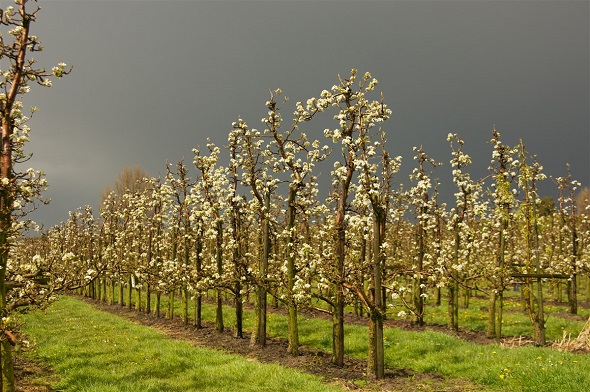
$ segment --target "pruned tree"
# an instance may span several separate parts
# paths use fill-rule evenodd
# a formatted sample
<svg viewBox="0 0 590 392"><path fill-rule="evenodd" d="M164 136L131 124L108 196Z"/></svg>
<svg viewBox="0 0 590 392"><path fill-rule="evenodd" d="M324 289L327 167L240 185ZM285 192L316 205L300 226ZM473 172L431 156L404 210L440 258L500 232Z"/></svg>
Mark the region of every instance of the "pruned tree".
<svg viewBox="0 0 590 392"><path fill-rule="evenodd" d="M227 208L227 188L228 184L227 175L227 168L218 165L220 148L209 142L206 147L209 154L204 154L198 149L193 149L195 156L193 162L197 170L195 186L191 189L192 201L202 213L201 215L208 226L204 236L209 238L212 244L209 261L212 273L209 277L210 287L216 289L216 330L222 333L224 329L223 306L222 295L226 281L224 274L225 270L223 261L224 249L224 224L226 220L224 214Z"/></svg>
<svg viewBox="0 0 590 392"><path fill-rule="evenodd" d="M418 167L414 168L410 178L414 183L407 193L407 202L416 218L415 234L411 237L415 238L413 245L414 250L410 256L413 260L412 270L410 272L413 276L413 303L406 306L414 315L418 325L424 325L424 318L428 286L435 280L435 261L440 250L440 241L436 241L436 231L441 213L440 209L437 205L436 191L430 171L442 165L427 155L422 146L414 148L415 153L414 160L418 162ZM404 300L403 294L399 297Z"/></svg>
<svg viewBox="0 0 590 392"><path fill-rule="evenodd" d="M393 177L399 170L401 163L401 157L391 158L385 147L387 139L384 131L380 132L380 140L373 140L376 136L369 133L371 127L360 127L359 136L361 140L359 158L355 164L359 174L358 184L355 188L355 197L354 204L369 207L372 213L372 258L369 269L370 279L370 284L367 291L360 285L355 286L355 291L361 298L368 309L369 315L369 348L368 369L375 375L376 379L383 379L385 372L383 323L386 313L386 306L384 302L384 268L386 264L388 243L386 237L387 220L392 196L391 184ZM381 99L379 113L383 115L389 115L390 111ZM371 75L365 75L365 80L369 79ZM373 79L372 84L376 84L377 80ZM362 263L365 257L361 256Z"/></svg>
<svg viewBox="0 0 590 392"><path fill-rule="evenodd" d="M578 289L577 284L578 275L579 239L577 228L577 221L578 217L575 193L581 184L572 177L570 165L567 163L567 176L563 177L559 177L554 180L559 188L558 208L558 212L562 225L564 244L562 256L564 260L568 260L570 280L568 278L568 293L569 311L573 314L577 314L578 303L577 298Z"/></svg>
<svg viewBox="0 0 590 392"><path fill-rule="evenodd" d="M317 186L316 177L312 175L313 168L317 162L322 161L326 158L328 150L327 145L321 148L317 140L310 142L304 132L296 133L301 123L309 121L317 114L325 110L329 102L325 99L319 99L311 98L307 103L305 109L299 101L291 127L285 131L280 130L283 121L280 111L280 105L276 100L277 95L281 93L280 88L271 93L267 106L270 115L262 120L267 126L264 132L272 137L270 148L275 161L274 166L275 171L289 173L287 205L287 220L285 229L286 243L286 302L289 314L288 325L288 352L295 356L299 354L299 343L297 313L298 307L298 298L302 297L301 289L308 286L301 282L306 274L301 264L296 261L300 248L300 244L297 226L298 215L309 213L314 202L309 197Z"/></svg>
<svg viewBox="0 0 590 392"><path fill-rule="evenodd" d="M20 232L28 226L24 218L39 199L45 187L45 181L39 172L32 170L22 171L18 168L18 164L28 159L23 147L29 139L29 128L26 124L29 118L24 112L22 98L30 89L32 84L51 86L53 77L59 78L69 73L71 69L66 69L66 64L60 63L49 71L37 66L36 60L29 55L42 50L37 36L31 34L31 26L36 20L40 8L34 5L32 10L28 6L35 2L24 0L15 0L14 5L0 10L0 25L7 33L0 36L0 59L2 66L0 74L0 124L1 130L0 153L0 318L7 320L10 313L6 287L7 265L11 249ZM15 389L12 354L14 344L9 337L14 326L4 323L0 337L0 364L2 371L0 391L11 391ZM31 114L37 109L32 108Z"/></svg>
<svg viewBox="0 0 590 392"><path fill-rule="evenodd" d="M543 298L542 263L541 259L540 228L538 216L539 206L542 201L537 192L538 182L547 177L541 172L542 167L535 159L531 164L527 163L527 156L522 139L520 145L520 164L518 182L523 194L523 199L520 205L518 217L525 221L523 226L525 250L524 270L533 276L524 276L524 283L525 308L533 325L533 337L536 345L544 346L546 342L545 335L545 322ZM534 289L533 282L537 285ZM534 274L529 273L534 270Z"/></svg>
<svg viewBox="0 0 590 392"><path fill-rule="evenodd" d="M240 118L232 124L232 136L237 141L235 153L242 164L241 184L249 188L253 198L253 207L258 217L260 228L260 251L258 265L255 272L252 276L257 286L257 293L255 305L255 325L251 337L251 345L266 346L267 317L268 273L269 263L271 256L271 200L276 190L279 181L272 176L272 153L269 151L261 132L256 129L250 129L245 121Z"/></svg>
<svg viewBox="0 0 590 392"><path fill-rule="evenodd" d="M194 242L195 235L192 228L190 217L190 191L195 183L188 177L188 169L183 161L179 161L176 165L175 171L168 163L166 180L172 191L173 206L171 206L172 210L171 234L172 236L173 261L177 264L177 268L185 270L190 270L191 252ZM182 298L182 310L181 317L185 326L189 321L189 287L190 281L186 274L182 274L182 281L180 287Z"/></svg>
<svg viewBox="0 0 590 392"><path fill-rule="evenodd" d="M243 157L238 153L241 136L241 129L229 131L228 140L228 146L230 161L228 170L229 174L230 191L228 195L231 233L231 256L233 267L233 283L230 288L234 295L235 315L235 337L240 339L244 337L243 328L243 302L244 294L247 293L247 276L248 266L245 254L246 245L248 240L245 225L245 217L246 197L238 193L238 189L240 185L240 168L243 164Z"/></svg>
<svg viewBox="0 0 590 392"><path fill-rule="evenodd" d="M480 194L480 185L472 179L466 169L471 163L471 157L463 152L464 141L455 134L450 133L447 138L452 151L452 158L450 162L454 183L457 188L455 195L455 204L451 209L448 221L448 232L453 234L448 238L447 261L447 272L449 280L449 304L448 308L449 322L449 327L458 332L459 326L459 288L467 280L470 273L470 267L474 266L471 261L478 247L474 245L474 227L468 223L481 213L478 205Z"/></svg>
<svg viewBox="0 0 590 392"><path fill-rule="evenodd" d="M323 134L335 143L340 145L342 153L341 160L335 162L332 174L332 191L329 198L335 205L333 220L333 231L334 261L332 277L332 296L329 300L333 310L333 343L332 360L338 366L344 366L344 313L346 293L345 283L346 279L346 248L347 216L349 208L349 197L352 190L353 178L363 168L359 161L362 148L371 129L377 124L389 118L391 112L382 100L370 101L367 97L374 89L378 82L367 71L357 84L357 70L353 69L347 79L339 78L339 84L332 87L331 91L324 90L321 95L323 99L328 100L329 105L337 109L338 113L334 117L338 122L338 127L334 129L326 129Z"/></svg>
<svg viewBox="0 0 590 392"><path fill-rule="evenodd" d="M514 224L514 211L516 200L513 190L513 183L516 177L516 172L519 163L516 157L518 153L518 148L513 148L501 142L500 133L494 128L492 132L493 136L491 143L493 147L491 165L489 169L493 178L493 186L492 197L494 205L494 217L497 228L495 235L496 246L495 255L495 265L491 270L488 278L491 285L489 296L488 321L486 335L490 338L501 338L502 334L503 299L504 291L508 282L510 255L510 246L513 242L511 234Z"/></svg>

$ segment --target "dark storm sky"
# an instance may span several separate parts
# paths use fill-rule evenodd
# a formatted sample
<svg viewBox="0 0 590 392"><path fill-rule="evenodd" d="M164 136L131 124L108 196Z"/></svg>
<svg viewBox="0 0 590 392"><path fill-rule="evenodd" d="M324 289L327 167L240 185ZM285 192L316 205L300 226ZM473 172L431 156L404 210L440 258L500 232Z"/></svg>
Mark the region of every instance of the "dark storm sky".
<svg viewBox="0 0 590 392"><path fill-rule="evenodd" d="M382 126L387 131L391 153L405 157L399 181L408 184L407 175L414 165L412 147L422 145L432 157L447 164L436 175L448 183L449 147L445 139L448 132L457 132L465 141L465 151L474 157L472 177L484 177L491 155L489 141L494 123L506 142L514 145L522 137L529 152L536 154L550 177L566 175L566 163L571 163L574 177L586 185L590 184L589 75L589 1L347 1L76 1L40 0L42 9L32 30L43 42L46 50L35 57L47 69L61 61L74 66L72 74L49 89L37 88L25 98L25 105L41 108L31 122L30 166L46 171L53 203L34 213L34 218L49 227L67 218L68 211L87 204L97 207L101 190L113 182L123 167L138 164L155 176L165 173L165 162L192 161L192 148L205 144L206 137L223 146L232 122L240 115L254 128L260 128L269 89L281 88L291 101L283 113L288 118L295 102L317 96L355 68L373 73L394 116ZM334 121L309 130L310 137L322 139L324 126L337 127ZM549 179L541 192L554 192ZM328 169L324 169L325 188L329 185Z"/></svg>

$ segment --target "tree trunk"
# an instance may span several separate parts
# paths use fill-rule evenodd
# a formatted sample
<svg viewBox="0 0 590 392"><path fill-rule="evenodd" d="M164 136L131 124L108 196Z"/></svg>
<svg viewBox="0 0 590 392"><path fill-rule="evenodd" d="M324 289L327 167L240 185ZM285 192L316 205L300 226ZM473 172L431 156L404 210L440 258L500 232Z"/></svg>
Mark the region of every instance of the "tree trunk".
<svg viewBox="0 0 590 392"><path fill-rule="evenodd" d="M263 251L259 263L259 279L261 280L258 287L255 307L256 319L255 328L251 338L251 344L254 345L266 346L267 314L267 291L265 286L268 272L268 264L270 253L270 248L271 244L270 237L270 192L266 192L264 202L265 210L262 222L262 235L261 239Z"/></svg>
<svg viewBox="0 0 590 392"><path fill-rule="evenodd" d="M2 373L1 382L2 382L1 389L2 392L11 392L15 391L16 386L15 381L14 369L13 352L13 348L7 339L3 339L0 344L0 357L1 355L0 364Z"/></svg>
<svg viewBox="0 0 590 392"><path fill-rule="evenodd" d="M375 361L376 357L376 349L375 345L376 343L375 334L376 328L374 324L376 320L372 316L371 308L369 309L368 328L368 344L367 367L367 374L375 374L376 365ZM374 302L374 289L371 288L369 291L369 299Z"/></svg>
<svg viewBox="0 0 590 392"><path fill-rule="evenodd" d="M151 299L152 295L151 288L149 284L146 284L146 300L145 313L147 314L151 314L152 310L151 305Z"/></svg>
<svg viewBox="0 0 590 392"><path fill-rule="evenodd" d="M123 282L119 282L118 285L119 292L118 297L118 302L119 306L123 307L124 305L124 284Z"/></svg>
<svg viewBox="0 0 590 392"><path fill-rule="evenodd" d="M198 329L202 329L202 295L198 294L195 301L195 309L194 326Z"/></svg>
<svg viewBox="0 0 590 392"><path fill-rule="evenodd" d="M0 379L2 383L0 390L3 392L11 392L15 390L14 364L13 359L13 349L8 340L4 337L0 343L0 355L1 377ZM8 245L7 236L2 226L2 232L0 232L0 312L0 316L4 317L8 317L6 290L6 269L8 257Z"/></svg>
<svg viewBox="0 0 590 392"><path fill-rule="evenodd" d="M505 202L503 205L503 215L501 218L501 229L499 233L496 264L498 273L500 276L497 283L495 283L495 287L492 287L492 295L494 299L490 298L490 305L487 330L486 334L488 338L493 338L500 339L502 335L503 302L504 280L503 274L505 274L505 254L507 245L506 242L506 236L510 223L509 219L510 213L510 204Z"/></svg>
<svg viewBox="0 0 590 392"><path fill-rule="evenodd" d="M533 322L534 326L534 339L536 344L543 347L546 343L545 323L543 296L542 278L537 278L537 294L536 298L537 304L537 308ZM535 267L536 273L541 273L541 262L539 252L540 245L539 244L539 230L537 221L535 216L533 229L535 256Z"/></svg>
<svg viewBox="0 0 590 392"><path fill-rule="evenodd" d="M527 311L529 303L530 303L530 298L527 298L525 291L526 291L524 286L525 286L529 287L531 294L533 291L533 287L532 283L525 283L523 287L520 288L520 301L522 305L522 311L525 312ZM519 285L515 283L514 287L514 291L516 291L519 289ZM528 284L529 286L526 285Z"/></svg>
<svg viewBox="0 0 590 392"><path fill-rule="evenodd" d="M416 323L421 326L424 326L424 313L425 303L423 294L424 292L424 280L422 276L424 264L424 259L426 250L425 247L425 233L423 221L420 217L418 220L417 232L418 252L416 263L416 270L414 276L413 299L416 315ZM427 207L420 207L420 215L427 213ZM428 198L426 194L424 197L424 203L428 202ZM422 170L422 162L420 162L420 167Z"/></svg>
<svg viewBox="0 0 590 392"><path fill-rule="evenodd" d="M344 367L344 317L345 297L344 292L345 270L346 229L345 222L347 199L353 172L352 166L348 166L346 178L340 181L341 187L338 202L335 221L335 257L336 261L334 281L332 290L334 291L335 297L333 308L333 331L332 354L332 362L337 366ZM351 162L354 158L350 152L346 161ZM375 293L376 297L379 294Z"/></svg>
<svg viewBox="0 0 590 392"><path fill-rule="evenodd" d="M458 320L459 310L459 275L457 270L453 267L452 272L452 280L449 289L449 305L448 309L449 315L449 328L455 331L459 331L459 324ZM461 243L461 239L459 231L460 227L459 223L461 222L462 218L454 224L454 237L453 264L458 264L459 260L459 251Z"/></svg>
<svg viewBox="0 0 590 392"><path fill-rule="evenodd" d="M333 308L333 335L332 360L335 365L340 367L344 367L344 295L342 291L342 287L339 286L336 298L335 305Z"/></svg>
<svg viewBox="0 0 590 392"><path fill-rule="evenodd" d="M568 292L569 312L572 314L577 314L578 306L577 294L578 290L577 279L577 275L574 271L570 281L568 281ZM574 270L575 272L575 265Z"/></svg>
<svg viewBox="0 0 590 392"><path fill-rule="evenodd" d="M128 309L132 309L132 304L133 288L133 284L134 280L132 275L129 279L128 290L128 300L127 305Z"/></svg>
<svg viewBox="0 0 590 392"><path fill-rule="evenodd" d="M109 299L109 305L113 305L115 301L115 289L116 291L115 285L115 281L113 280L109 280L109 286L110 290Z"/></svg>
<svg viewBox="0 0 590 392"><path fill-rule="evenodd" d="M572 237L571 236L572 254L571 266L572 268L571 289L569 292L569 310L571 314L577 314L578 308L578 302L577 295L578 291L577 272L578 251L578 247L579 243L576 222L575 204L572 200L572 207L570 211L570 217ZM573 190L571 196L573 201Z"/></svg>
<svg viewBox="0 0 590 392"><path fill-rule="evenodd" d="M161 293L159 290L156 294L155 313L156 318L160 318L161 314Z"/></svg>
<svg viewBox="0 0 590 392"><path fill-rule="evenodd" d="M495 323L496 313L495 315L496 307L496 293L492 291L489 296L488 315L488 320L486 332L486 337L491 339L495 337L496 334L495 329Z"/></svg>
<svg viewBox="0 0 590 392"><path fill-rule="evenodd" d="M498 295L496 314L496 339L501 339L502 335L503 311L503 303L504 305L503 296L503 290L504 289L500 288Z"/></svg>
<svg viewBox="0 0 590 392"><path fill-rule="evenodd" d="M287 302L288 306L288 339L289 343L287 351L294 356L299 356L299 340L298 325L297 304L294 295L295 279L296 275L295 258L293 246L296 240L295 228L296 208L295 204L296 190L293 186L289 186L288 207L289 205L287 230L289 231L289 237L287 247L287 284L288 298Z"/></svg>
<svg viewBox="0 0 590 392"><path fill-rule="evenodd" d="M141 310L141 290L138 286L138 288L136 288L136 297L135 310L138 312L142 311Z"/></svg>
<svg viewBox="0 0 590 392"><path fill-rule="evenodd" d="M216 293L216 322L215 320L216 330L219 332L223 332L224 330L223 309L223 305L222 290L217 288Z"/></svg>
<svg viewBox="0 0 590 392"><path fill-rule="evenodd" d="M374 307L371 311L371 317L374 330L372 335L375 342L374 347L374 374L377 380L384 378L384 352L383 329L382 298L382 256L381 247L382 243L381 232L385 217L382 215L381 211L376 211L374 219L373 233L374 237L373 252L373 272L374 300Z"/></svg>
<svg viewBox="0 0 590 392"><path fill-rule="evenodd" d="M218 218L217 224L216 243L216 259L217 273L221 276L223 272L223 262L222 258L223 254L223 225L222 221ZM222 290L218 288L216 291L216 330L219 332L223 332L224 328L222 294Z"/></svg>
<svg viewBox="0 0 590 392"><path fill-rule="evenodd" d="M202 294L199 292L196 297L195 303L195 307L194 311L195 311L194 321L196 329L202 329ZM196 243L196 271L198 276L200 277L202 272L202 264L201 255L203 246L201 237L198 237Z"/></svg>
<svg viewBox="0 0 590 392"><path fill-rule="evenodd" d="M537 287L536 304L537 305L536 310L533 321L533 333L535 344L539 346L544 346L546 343L545 325L543 303L542 279L538 278L536 283Z"/></svg>
<svg viewBox="0 0 590 392"><path fill-rule="evenodd" d="M458 331L459 325L458 321L458 317L459 289L457 280L453 279L449 286L448 293L448 327L454 331ZM456 271L454 271L452 276L456 276Z"/></svg>
<svg viewBox="0 0 590 392"><path fill-rule="evenodd" d="M362 265L365 263L367 255L367 242L365 234L368 234L365 228L362 235L360 246L359 264ZM369 283L365 280L364 271L359 268L357 280L365 293L369 288ZM362 301L357 298L355 300L355 314L360 317L363 317L364 311L364 305ZM371 345L369 345L369 358L371 355ZM369 343L371 343L372 339L370 336ZM372 297L370 301L373 301ZM370 365L368 369L371 369ZM371 331L371 328L368 329ZM370 323L370 316L369 321Z"/></svg>
<svg viewBox="0 0 590 392"><path fill-rule="evenodd" d="M332 360L335 365L340 367L344 366L344 315L345 299L343 283L344 277L345 240L345 230L343 226L344 222L342 224L337 230L336 261L336 281L332 288L335 292L335 300L333 308L333 329Z"/></svg>
<svg viewBox="0 0 590 392"><path fill-rule="evenodd" d="M182 316L181 314L183 324L187 326L189 322L188 309L188 301L189 303L188 292L186 286L181 289L182 291Z"/></svg>
<svg viewBox="0 0 590 392"><path fill-rule="evenodd" d="M169 292L168 299L168 303L167 318L171 320L175 319L174 318L175 297L175 291L174 289Z"/></svg>
<svg viewBox="0 0 590 392"><path fill-rule="evenodd" d="M243 301L241 292L242 288L240 281L238 281L235 286L235 315L236 319L235 320L235 330L234 337L236 338L243 339Z"/></svg>
<svg viewBox="0 0 590 392"><path fill-rule="evenodd" d="M466 287L463 290L463 301L462 308L464 309L468 309L469 307L471 292L470 288Z"/></svg>
<svg viewBox="0 0 590 392"><path fill-rule="evenodd" d="M546 341L545 334L544 322L540 320L536 319L533 324L533 335L536 347L537 346L544 346Z"/></svg>

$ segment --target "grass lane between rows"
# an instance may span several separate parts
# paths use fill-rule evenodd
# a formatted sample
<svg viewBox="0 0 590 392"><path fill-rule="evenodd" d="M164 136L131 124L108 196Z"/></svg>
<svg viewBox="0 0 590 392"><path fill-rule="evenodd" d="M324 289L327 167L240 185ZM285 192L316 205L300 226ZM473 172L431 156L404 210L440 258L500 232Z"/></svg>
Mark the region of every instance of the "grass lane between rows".
<svg viewBox="0 0 590 392"><path fill-rule="evenodd" d="M248 362L238 357L196 348L189 344L171 341L156 332L94 309L84 302L64 296L44 314L36 312L26 316L25 333L36 337L38 354L64 375L60 386L66 390L95 391L102 390L132 391L219 390L235 390L237 384L241 390L326 390L338 390L321 383L318 379L279 367L274 367L267 376L262 369L269 365ZM447 379L460 378L482 385L482 390L529 391L552 390L582 392L590 385L590 356L561 352L554 349L529 346L509 348L494 344L482 345L464 341L444 333L432 331L410 331L388 328L384 332L386 351L386 367L393 369L410 369L416 372L440 374ZM329 351L331 347L331 321L322 318L306 317L302 315L300 319L300 344ZM367 328L360 325L346 325L345 353L353 357L367 358ZM285 337L287 333L287 318L279 314L271 313L268 318L268 335ZM202 316L207 320L214 320L215 308L205 303ZM224 310L225 325L233 325L233 308L226 306ZM253 311L245 311L244 326L247 330L253 326Z"/></svg>
<svg viewBox="0 0 590 392"><path fill-rule="evenodd" d="M35 355L55 369L61 378L54 388L60 391L92 392L127 391L258 391L339 391L338 387L324 384L318 377L276 365L249 361L240 356L196 347L187 342L175 341L150 328L136 324L114 315L93 309L91 305L71 297L63 297L44 312L33 312L25 316L24 332L35 340Z"/></svg>

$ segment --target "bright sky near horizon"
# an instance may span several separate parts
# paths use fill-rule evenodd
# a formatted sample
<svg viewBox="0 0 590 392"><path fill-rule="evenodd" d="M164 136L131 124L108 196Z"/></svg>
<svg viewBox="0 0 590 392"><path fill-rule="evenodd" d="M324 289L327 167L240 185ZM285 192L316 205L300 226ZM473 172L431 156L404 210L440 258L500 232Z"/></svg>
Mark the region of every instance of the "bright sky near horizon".
<svg viewBox="0 0 590 392"><path fill-rule="evenodd" d="M35 57L47 69L61 61L74 66L73 72L49 89L34 87L23 104L40 108L31 122L32 134L28 151L35 155L26 165L46 172L52 204L40 207L31 217L49 227L67 219L68 211L88 204L97 208L102 188L112 183L125 166L140 165L155 177L165 173L166 162L192 162L192 149L206 143L207 136L222 147L233 122L239 115L253 128L261 128L269 89L281 88L290 99L282 115L288 119L296 101L303 101L329 88L353 68L369 72L380 81L377 91L381 91L394 114L383 126L388 135L391 155L403 155L402 172L397 181L409 185L407 175L414 166L412 147L422 145L431 157L446 164L434 175L450 183L448 132L457 133L465 140L464 150L473 157L472 178L484 177L491 155L491 131L494 124L507 143L516 144L521 137L530 153L535 154L549 176L564 176L569 162L575 179L590 185L589 44L589 1L288 1L182 1L168 0L88 1L40 0L41 10L32 31L43 43L46 50ZM323 140L323 126L307 130L309 137ZM328 187L330 162L322 171L324 188ZM554 187L548 179L540 190L550 195Z"/></svg>

